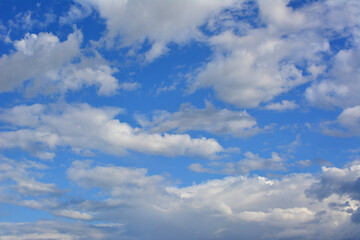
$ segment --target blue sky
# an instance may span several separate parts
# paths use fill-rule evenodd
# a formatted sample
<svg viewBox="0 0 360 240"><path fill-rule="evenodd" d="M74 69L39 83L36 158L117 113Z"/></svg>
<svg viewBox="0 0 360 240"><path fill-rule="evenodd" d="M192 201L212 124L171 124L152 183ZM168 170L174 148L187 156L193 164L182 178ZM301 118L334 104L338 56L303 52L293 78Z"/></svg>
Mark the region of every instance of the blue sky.
<svg viewBox="0 0 360 240"><path fill-rule="evenodd" d="M0 1L0 239L359 239L360 233L360 48L360 2L356 0L291 1L195 0L132 0L16 1Z"/></svg>

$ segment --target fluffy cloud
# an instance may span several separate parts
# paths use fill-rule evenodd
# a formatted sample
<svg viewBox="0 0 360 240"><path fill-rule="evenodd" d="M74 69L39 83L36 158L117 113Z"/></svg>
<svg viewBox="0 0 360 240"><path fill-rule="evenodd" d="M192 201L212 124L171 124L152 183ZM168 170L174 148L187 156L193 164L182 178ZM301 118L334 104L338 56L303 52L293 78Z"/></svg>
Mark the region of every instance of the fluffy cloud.
<svg viewBox="0 0 360 240"><path fill-rule="evenodd" d="M326 41L319 39L319 41L315 41L307 36L301 36L302 41L292 36L285 38L271 32L267 29L253 29L245 36L238 36L229 31L223 33L210 39L210 44L214 46L217 52L212 60L203 67L199 69L191 84L191 90L206 87L213 87L218 97L225 102L231 103L239 107L256 107L262 102L266 102L281 94L286 92L295 87L310 80L303 76L302 70L296 67L292 62L296 62L296 59L292 61L282 61L286 58L300 58L306 57L300 54L295 52L295 48L304 48L310 45L306 41L313 41L318 43L301 53L310 58L316 59L315 55L319 52L327 50Z"/></svg>
<svg viewBox="0 0 360 240"><path fill-rule="evenodd" d="M69 90L77 90L83 87L96 86L100 95L109 95L114 94L119 87L117 80L112 75L116 70L109 67L103 59L98 55L94 57L82 57L80 47L82 40L82 33L77 29L74 33L68 35L67 40L60 42L58 38L50 33L26 34L24 38L14 42L15 51L7 55L3 55L0 59L0 70L2 73L2 77L0 81L2 86L0 92L4 92L13 91L20 88L27 82L25 89L28 96L33 96L39 94L44 94L44 95L61 93L62 94ZM77 64L73 62L77 58L81 58ZM18 66L22 66L20 70Z"/></svg>
<svg viewBox="0 0 360 240"><path fill-rule="evenodd" d="M323 174L320 181L311 185L311 187L305 191L306 195L309 197L315 198L321 201L329 197L334 194L342 195L346 195L355 200L360 201L360 166L358 161L354 162L348 163L346 167L343 169L332 167L322 167ZM358 207L356 211L348 211L354 214L351 216L351 220L356 223L360 222L359 221L359 215L360 207L358 203L357 205Z"/></svg>
<svg viewBox="0 0 360 240"><path fill-rule="evenodd" d="M177 132L184 132L194 130L200 130L209 132L215 134L228 134L237 137L249 137L257 134L263 131L263 129L259 128L255 119L249 115L246 111L232 111L225 109L217 109L210 103L206 101L206 107L203 109L198 109L190 104L182 104L178 112L170 113L163 111L156 112L152 117L151 121L147 120L143 115L137 115L136 117L138 121L143 127L147 127L151 129L151 131L158 132L164 132L174 130Z"/></svg>
<svg viewBox="0 0 360 240"><path fill-rule="evenodd" d="M360 200L360 170L358 162L348 163L345 168L341 169L334 167L322 167L323 174L320 183L315 183L305 192L308 196L316 198L322 200L334 194L344 195L344 194L348 195L353 199Z"/></svg>
<svg viewBox="0 0 360 240"><path fill-rule="evenodd" d="M348 129L351 133L355 135L359 135L360 133L360 105L354 107L345 109L338 117L337 119L340 125Z"/></svg>
<svg viewBox="0 0 360 240"><path fill-rule="evenodd" d="M342 50L336 54L333 66L326 79L315 83L306 90L305 95L306 97L313 105L325 108L330 108L334 106L346 108L347 107L351 107L360 104L360 97L358 93L360 90L360 80L359 82L360 68L358 63L360 60L360 49L351 49L349 50ZM359 40L353 44L359 45L360 41Z"/></svg>
<svg viewBox="0 0 360 240"><path fill-rule="evenodd" d="M360 70L358 62L360 54L359 50L360 36L360 30L357 17L360 13L360 6L358 1L327 1L321 4L317 3L308 9L310 13L314 13L318 12L318 17L313 17L317 26L322 21L337 33L337 37L347 39L347 46L343 49L333 51L334 55L328 71L321 80L315 82L306 90L305 95L309 102L315 106L326 108L331 108L335 106L345 108L360 104L359 94L360 88L359 78ZM329 37L330 41L335 37Z"/></svg>
<svg viewBox="0 0 360 240"><path fill-rule="evenodd" d="M201 39L203 35L199 29L200 26L206 23L209 18L217 14L227 7L231 6L235 2L232 0L227 0L223 1L219 0L204 1L200 0L193 1L187 0L179 2L177 1L170 1L158 0L149 2L140 0L132 1L114 1L110 2L95 0L86 0L96 7L102 17L105 18L108 31L106 38L109 43L117 37L120 37L120 46L131 46L138 43L143 44L146 40L151 44L151 48L145 54L146 61L150 62L168 51L167 44L173 42L181 44L193 39Z"/></svg>
<svg viewBox="0 0 360 240"><path fill-rule="evenodd" d="M325 134L335 136L356 136L360 135L360 105L352 107L350 107L345 109L337 118L337 120L333 121L323 122L321 125Z"/></svg>
<svg viewBox="0 0 360 240"><path fill-rule="evenodd" d="M310 81L315 81L306 91L306 97L313 105L322 106L352 106L358 103L359 86L358 81L358 52L357 48L359 31L357 17L360 11L360 7L357 1L322 1L314 3L295 9L288 5L289 1L280 0L269 3L265 1L258 1L259 13L254 21L262 27L243 26L239 23L240 30L224 28L225 30L214 36L210 36L208 40L209 45L214 49L214 54L211 60L202 67L198 69L190 79L190 91L202 88L212 87L220 100L241 107L257 107L260 103L270 101L282 94L300 85ZM352 40L350 49L344 49L337 53L332 51L331 46L332 37L331 32ZM324 54L330 55L330 59L323 59Z"/></svg>
<svg viewBox="0 0 360 240"><path fill-rule="evenodd" d="M133 128L127 124L121 122L114 117L122 111L120 108L94 108L86 104L70 105L67 104L47 105L34 104L36 105L25 106L21 105L10 109L3 109L0 114L0 119L13 125L18 127L19 129L12 131L4 131L0 132L0 144L2 148L20 147L31 152L37 152L44 148L54 148L58 146L69 146L74 149L93 149L113 154L126 154L127 150L131 150L149 154L169 156L180 156L184 155L193 156L199 156L207 158L216 158L217 154L225 151L216 140L203 138L191 138L189 135L148 133L142 129L137 128Z"/></svg>

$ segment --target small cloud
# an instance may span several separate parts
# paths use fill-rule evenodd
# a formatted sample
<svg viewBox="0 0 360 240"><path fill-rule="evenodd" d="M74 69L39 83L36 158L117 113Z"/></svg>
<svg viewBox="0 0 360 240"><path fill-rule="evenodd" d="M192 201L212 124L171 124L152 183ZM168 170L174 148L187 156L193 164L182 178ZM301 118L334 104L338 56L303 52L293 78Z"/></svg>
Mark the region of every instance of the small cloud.
<svg viewBox="0 0 360 240"><path fill-rule="evenodd" d="M141 84L137 82L125 82L121 84L120 83L119 89L126 91L134 91L140 88L141 86Z"/></svg>
<svg viewBox="0 0 360 240"><path fill-rule="evenodd" d="M314 162L310 160L306 159L308 160L300 160L295 162L296 165L303 167L309 167L314 164Z"/></svg>
<svg viewBox="0 0 360 240"><path fill-rule="evenodd" d="M56 156L55 153L47 152L38 152L34 155L37 157L41 159L42 160L54 160L52 159Z"/></svg>
<svg viewBox="0 0 360 240"><path fill-rule="evenodd" d="M283 100L283 101L275 103L271 103L266 106L265 105L265 109L269 110L280 111L291 110L295 109L299 107L294 101Z"/></svg>
<svg viewBox="0 0 360 240"><path fill-rule="evenodd" d="M169 51L169 48L163 43L159 42L155 42L152 46L150 50L145 53L145 60L147 63L151 63L152 62L157 58L165 54Z"/></svg>
<svg viewBox="0 0 360 240"><path fill-rule="evenodd" d="M189 168L192 171L200 173L215 173L215 171L209 168L204 168L201 164L197 163L196 163L189 165L188 169Z"/></svg>
<svg viewBox="0 0 360 240"><path fill-rule="evenodd" d="M316 161L316 163L322 166L332 166L334 165L330 162L322 158L318 158L314 161Z"/></svg>
<svg viewBox="0 0 360 240"><path fill-rule="evenodd" d="M66 210L60 210L52 212L55 215L72 219L79 220L91 220L93 218L90 214L76 211L72 210L68 210L64 209Z"/></svg>
<svg viewBox="0 0 360 240"><path fill-rule="evenodd" d="M275 152L272 153L270 158L263 158L256 154L249 152L244 153L245 158L239 161L235 162L211 162L207 164L208 168L203 167L201 164L197 163L191 164L188 168L194 172L220 174L227 174L231 175L236 174L247 174L253 171L258 170L271 170L275 171L280 170L285 170L284 163L286 160L284 157Z"/></svg>

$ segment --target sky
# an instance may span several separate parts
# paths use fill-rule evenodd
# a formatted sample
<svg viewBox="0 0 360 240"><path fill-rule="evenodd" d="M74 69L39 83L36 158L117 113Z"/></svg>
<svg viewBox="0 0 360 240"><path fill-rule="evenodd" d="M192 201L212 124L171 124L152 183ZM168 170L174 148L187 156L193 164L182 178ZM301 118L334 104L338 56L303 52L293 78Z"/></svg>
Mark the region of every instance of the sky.
<svg viewBox="0 0 360 240"><path fill-rule="evenodd" d="M345 239L360 239L360 1L356 0L151 0L81 0L67 1L0 0L0 239L75 239Z"/></svg>

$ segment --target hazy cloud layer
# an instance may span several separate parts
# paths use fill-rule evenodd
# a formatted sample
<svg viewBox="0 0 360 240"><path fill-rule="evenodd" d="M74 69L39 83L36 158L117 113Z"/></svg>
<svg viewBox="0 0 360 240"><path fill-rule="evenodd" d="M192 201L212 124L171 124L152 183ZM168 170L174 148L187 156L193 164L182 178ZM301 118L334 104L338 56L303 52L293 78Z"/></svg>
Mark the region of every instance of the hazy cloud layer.
<svg viewBox="0 0 360 240"><path fill-rule="evenodd" d="M58 216L83 220L97 219L108 223L99 225L79 222L71 228L63 222L44 222L47 228L40 231L36 228L40 222L30 226L26 223L19 224L3 223L0 227L3 236L29 238L36 233L40 236L66 236L70 239L82 238L84 234L95 239L115 239L121 234L124 239L139 238L150 239L159 234L155 229L162 227L160 239L182 239L186 237L194 238L193 230L197 229L196 238L206 238L219 237L223 239L231 239L240 237L281 239L296 238L323 239L336 238L340 239L356 237L359 233L357 222L359 202L357 187L352 185L358 176L359 165L355 162L343 168L324 168L320 179L310 174L289 174L278 180L255 176L234 176L211 180L188 187L179 187L167 184L165 178L159 175L148 175L146 169L131 168L116 166L97 165L89 161L74 161L67 171L67 176L70 181L91 192L87 200L76 201L64 206L64 203L40 208ZM319 184L324 186L326 194L318 194L318 190L322 191ZM321 201L313 200L312 196L319 197ZM103 195L100 199L95 196L99 194ZM25 228L20 232L19 227ZM45 203L45 199L39 199ZM10 233L7 229L13 229Z"/></svg>

